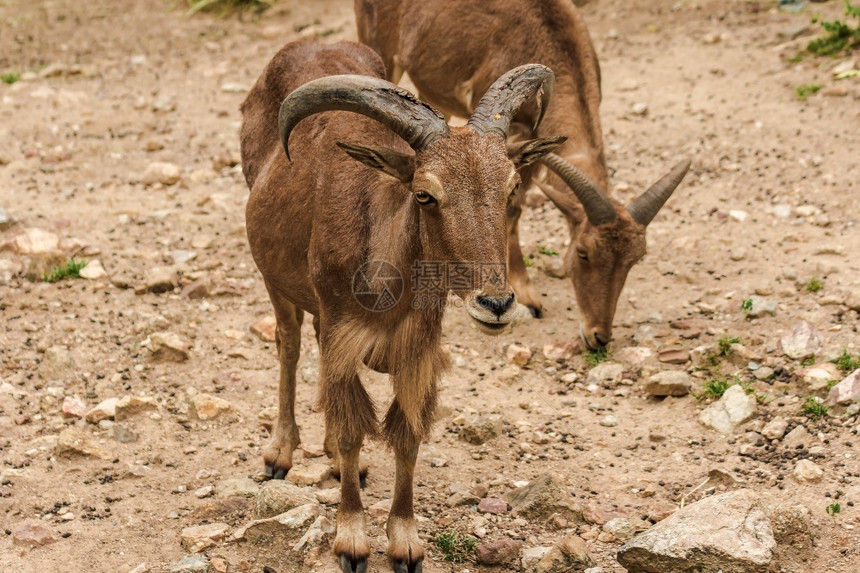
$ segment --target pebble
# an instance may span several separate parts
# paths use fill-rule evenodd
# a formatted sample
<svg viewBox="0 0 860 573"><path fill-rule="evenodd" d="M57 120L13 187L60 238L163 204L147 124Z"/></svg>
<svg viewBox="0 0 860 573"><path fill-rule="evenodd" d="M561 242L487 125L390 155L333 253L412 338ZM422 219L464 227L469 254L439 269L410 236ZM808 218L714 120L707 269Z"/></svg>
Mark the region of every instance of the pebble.
<svg viewBox="0 0 860 573"><path fill-rule="evenodd" d="M468 418L460 428L459 433L460 439L474 445L481 445L498 436L502 430L502 424L501 417L497 415L484 416L474 415Z"/></svg>
<svg viewBox="0 0 860 573"><path fill-rule="evenodd" d="M79 274L81 278L89 280L98 280L107 277L107 273L99 259L94 259L96 260L89 261L84 268L80 270Z"/></svg>
<svg viewBox="0 0 860 573"><path fill-rule="evenodd" d="M318 485L327 479L331 474L331 467L326 463L312 463L306 466L293 466L287 475L287 480L292 483L298 486L303 486Z"/></svg>
<svg viewBox="0 0 860 573"><path fill-rule="evenodd" d="M803 382L808 386L809 390L816 391L826 388L831 381L838 380L842 377L841 372L835 364L824 362L826 363L817 364L797 370L794 374Z"/></svg>
<svg viewBox="0 0 860 573"><path fill-rule="evenodd" d="M260 488L255 503L255 516L259 518L266 518L281 514L300 506L314 503L315 499L308 490L282 480L268 480Z"/></svg>
<svg viewBox="0 0 860 573"><path fill-rule="evenodd" d="M780 347L783 353L790 358L795 359L801 359L816 353L820 351L822 344L821 338L812 325L805 321L801 321L794 329L791 333L787 333L780 338Z"/></svg>
<svg viewBox="0 0 860 573"><path fill-rule="evenodd" d="M729 387L719 400L701 412L699 419L700 423L721 433L731 433L737 426L753 417L757 408L755 396L746 394L745 390L739 385L735 384Z"/></svg>
<svg viewBox="0 0 860 573"><path fill-rule="evenodd" d="M644 391L655 396L683 396L688 394L692 386L692 378L686 372L669 370L657 373L648 378L647 382L644 387Z"/></svg>
<svg viewBox="0 0 860 573"><path fill-rule="evenodd" d="M181 543L183 548L194 553L198 553L209 547L213 546L219 540L225 538L230 526L226 523L217 522L202 525L183 528L180 535Z"/></svg>
<svg viewBox="0 0 860 573"><path fill-rule="evenodd" d="M795 479L800 482L818 482L823 478L824 472L818 465L811 461L806 459L802 459L796 463L792 473Z"/></svg>
<svg viewBox="0 0 860 573"><path fill-rule="evenodd" d="M75 376L76 370L76 366L73 354L67 348L59 346L50 346L44 353L41 360L38 371L39 375L42 380L67 380Z"/></svg>
<svg viewBox="0 0 860 573"><path fill-rule="evenodd" d="M640 367L649 361L654 358L654 353L649 347L626 347L620 349L614 353L613 358L623 364L635 367Z"/></svg>
<svg viewBox="0 0 860 573"><path fill-rule="evenodd" d="M142 396L124 396L117 401L114 410L114 419L117 421L122 421L141 413L157 410L157 404L154 398Z"/></svg>
<svg viewBox="0 0 860 573"><path fill-rule="evenodd" d="M148 269L145 274L143 287L140 292L145 292L157 294L172 292L178 284L178 277L175 269L169 267L157 266Z"/></svg>
<svg viewBox="0 0 860 573"><path fill-rule="evenodd" d="M308 529L305 533L292 548L292 552L298 552L309 546L318 545L328 536L334 533L336 529L334 522L324 516L320 515Z"/></svg>
<svg viewBox="0 0 860 573"><path fill-rule="evenodd" d="M20 255L43 255L59 253L59 237L54 233L38 228L32 227L23 230L13 237L7 248Z"/></svg>
<svg viewBox="0 0 860 573"><path fill-rule="evenodd" d="M531 520L545 520L555 512L567 519L578 522L581 518L582 509L575 497L570 494L561 476L553 473L546 473L538 476L527 484L512 491L504 496L505 500L511 505L514 517L521 517Z"/></svg>
<svg viewBox="0 0 860 573"><path fill-rule="evenodd" d="M296 507L284 513L268 518L255 520L240 528L232 535L235 541L246 540L254 544L264 543L268 544L276 537L285 537L295 539L303 528L313 523L317 518L323 514L323 510L316 502Z"/></svg>
<svg viewBox="0 0 860 573"><path fill-rule="evenodd" d="M775 373L774 369L770 367L766 366L761 366L753 372L753 377L760 381L765 381L770 379L774 377Z"/></svg>
<svg viewBox="0 0 860 573"><path fill-rule="evenodd" d="M599 424L605 427L613 427L617 426L617 420L615 416L611 415L606 415L600 419Z"/></svg>
<svg viewBox="0 0 860 573"><path fill-rule="evenodd" d="M0 232L6 231L15 225L17 221L4 207L0 206ZM2 165L2 161L0 161L0 165Z"/></svg>
<svg viewBox="0 0 860 573"><path fill-rule="evenodd" d="M114 397L104 400L88 411L85 415L85 417L88 422L96 424L103 420L115 418L116 408L119 399Z"/></svg>
<svg viewBox="0 0 860 573"><path fill-rule="evenodd" d="M188 360L190 356L190 343L181 336L175 333L167 331L153 333L149 337L148 347L151 353L151 357L153 361L163 363L167 362L180 363Z"/></svg>
<svg viewBox="0 0 860 573"><path fill-rule="evenodd" d="M31 547L44 546L58 541L58 538L50 528L40 521L35 519L29 519L12 526L11 531L12 541L14 545L21 545Z"/></svg>
<svg viewBox="0 0 860 573"><path fill-rule="evenodd" d="M831 388L825 403L833 405L837 404L842 405L846 405L860 401L860 369L857 369L840 381L838 384Z"/></svg>
<svg viewBox="0 0 860 573"><path fill-rule="evenodd" d="M216 492L218 497L223 498L238 496L239 497L253 498L259 493L260 487L253 479L246 477L241 478L227 478L218 482L216 486Z"/></svg>
<svg viewBox="0 0 860 573"><path fill-rule="evenodd" d="M785 434L789 422L781 416L776 416L761 429L761 434L767 438L773 440L781 439Z"/></svg>
<svg viewBox="0 0 860 573"><path fill-rule="evenodd" d="M539 573L564 573L580 571L595 564L593 559L588 552L586 543L582 538L574 533L570 533L563 538L561 542L551 548L539 561L535 569Z"/></svg>
<svg viewBox="0 0 860 573"><path fill-rule="evenodd" d="M319 502L328 505L338 505L341 500L341 492L340 488L330 488L316 491L314 495Z"/></svg>
<svg viewBox="0 0 860 573"><path fill-rule="evenodd" d="M521 564L524 571L534 571L540 561L551 549L551 547L545 546L529 547L522 550Z"/></svg>
<svg viewBox="0 0 860 573"><path fill-rule="evenodd" d="M76 456L93 457L105 460L109 460L114 457L110 452L98 444L90 435L83 431L76 428L67 428L59 434L55 448L55 454L59 457L69 457Z"/></svg>
<svg viewBox="0 0 860 573"><path fill-rule="evenodd" d="M574 355L581 353L581 347L579 341L575 342L562 341L545 344L543 347L543 353L546 359L551 361L564 362L572 359Z"/></svg>
<svg viewBox="0 0 860 573"><path fill-rule="evenodd" d="M637 102L631 105L631 113L636 116L643 116L647 115L648 111L648 105L643 102Z"/></svg>
<svg viewBox="0 0 860 573"><path fill-rule="evenodd" d="M139 438L136 432L125 424L114 424L111 429L113 437L118 443L131 443L136 442Z"/></svg>
<svg viewBox="0 0 860 573"><path fill-rule="evenodd" d="M225 413L229 412L233 409L231 404L227 400L205 393L196 393L190 400L194 416L203 421L213 420Z"/></svg>
<svg viewBox="0 0 860 573"><path fill-rule="evenodd" d="M782 439L782 444L785 449L792 450L799 446L807 445L811 440L811 436L807 429L802 425L798 425Z"/></svg>
<svg viewBox="0 0 860 573"><path fill-rule="evenodd" d="M592 368L588 373L586 379L586 384L608 385L611 386L621 383L623 377L624 365L614 362L603 362Z"/></svg>
<svg viewBox="0 0 860 573"><path fill-rule="evenodd" d="M690 360L691 356L690 352L684 348L676 347L666 347L668 348L661 349L658 354L658 360L664 363L681 365L685 364Z"/></svg>
<svg viewBox="0 0 860 573"><path fill-rule="evenodd" d="M760 318L766 315L776 316L777 308L773 302L761 296L754 295L749 298L751 302L751 307L745 311L745 316L751 319Z"/></svg>
<svg viewBox="0 0 860 573"><path fill-rule="evenodd" d="M481 500L478 496L466 490L462 490L454 493L446 500L446 504L450 507L469 506L477 505Z"/></svg>
<svg viewBox="0 0 860 573"><path fill-rule="evenodd" d="M506 514L508 511L508 504L504 500L497 498L483 498L478 504L477 508L479 513L486 513L496 515Z"/></svg>
<svg viewBox="0 0 860 573"><path fill-rule="evenodd" d="M193 555L184 557L180 562L175 565L170 569L170 573L207 573L211 567L209 561L204 555Z"/></svg>
<svg viewBox="0 0 860 573"><path fill-rule="evenodd" d="M276 338L276 318L273 316L266 316L253 323L250 327L250 331L261 340L265 342L275 342Z"/></svg>
<svg viewBox="0 0 860 573"><path fill-rule="evenodd" d="M531 350L527 347L516 343L511 343L506 350L506 359L508 363L520 367L525 366L531 358L532 354Z"/></svg>
<svg viewBox="0 0 860 573"><path fill-rule="evenodd" d="M476 560L479 565L496 566L515 561L519 556L523 544L520 540L504 539L503 540L487 543L480 544L476 549L475 554Z"/></svg>
<svg viewBox="0 0 860 573"><path fill-rule="evenodd" d="M620 517L607 521L603 526L603 530L622 542L629 540L636 534L636 527L630 520Z"/></svg>
<svg viewBox="0 0 860 573"><path fill-rule="evenodd" d="M729 217L734 220L738 222L743 222L747 219L749 215L746 211L740 210L729 210Z"/></svg>
<svg viewBox="0 0 860 573"><path fill-rule="evenodd" d="M77 396L66 396L63 401L61 409L64 416L71 418L83 418L86 414L86 404Z"/></svg>
<svg viewBox="0 0 860 573"><path fill-rule="evenodd" d="M167 186L173 185L177 183L181 180L181 171L179 167L173 163L163 162L153 162L148 165L141 177L141 181L144 185L149 186L160 184Z"/></svg>
<svg viewBox="0 0 860 573"><path fill-rule="evenodd" d="M202 499L213 495L215 488L211 485L207 485L209 486L204 486L195 490L194 494L197 498Z"/></svg>

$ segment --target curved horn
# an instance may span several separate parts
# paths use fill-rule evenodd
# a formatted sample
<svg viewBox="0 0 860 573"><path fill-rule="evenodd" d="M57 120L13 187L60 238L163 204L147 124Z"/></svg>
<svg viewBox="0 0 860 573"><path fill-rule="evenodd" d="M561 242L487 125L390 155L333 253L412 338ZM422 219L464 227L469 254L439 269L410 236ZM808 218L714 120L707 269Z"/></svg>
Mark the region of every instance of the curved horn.
<svg viewBox="0 0 860 573"><path fill-rule="evenodd" d="M537 129L549 104L554 84L554 74L548 67L538 64L527 64L510 70L494 82L481 99L468 122L471 127L480 134L496 133L506 137L513 117L524 103L534 95L540 93L539 114L533 129Z"/></svg>
<svg viewBox="0 0 860 573"><path fill-rule="evenodd" d="M443 116L433 108L419 100L408 91L382 79L358 75L333 75L313 80L299 87L287 96L280 107L278 122L280 138L289 159L288 143L291 132L301 120L315 113L336 110L350 111L364 115L381 122L402 138L416 151L426 147L448 133L448 127Z"/></svg>
<svg viewBox="0 0 860 573"><path fill-rule="evenodd" d="M665 203L683 179L692 162L688 159L677 164L664 176L641 195L632 201L627 207L628 212L635 221L646 227Z"/></svg>
<svg viewBox="0 0 860 573"><path fill-rule="evenodd" d="M617 213L613 204L607 196L591 179L575 166L556 154L551 153L544 156L541 161L561 178L573 192L579 200L583 207L590 223L595 226L615 220Z"/></svg>

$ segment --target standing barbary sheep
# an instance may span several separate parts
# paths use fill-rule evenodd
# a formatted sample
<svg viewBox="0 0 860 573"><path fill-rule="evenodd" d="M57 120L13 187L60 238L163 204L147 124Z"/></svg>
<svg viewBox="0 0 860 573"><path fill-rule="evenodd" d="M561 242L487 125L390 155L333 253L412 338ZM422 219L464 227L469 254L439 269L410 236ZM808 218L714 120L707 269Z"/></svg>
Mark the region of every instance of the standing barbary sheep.
<svg viewBox="0 0 860 573"><path fill-rule="evenodd" d="M486 330L495 331L511 322L516 305L506 274L505 210L521 181L516 169L540 158L561 143L564 138L538 139L506 147L509 122L523 104L539 95L541 110L547 106L553 83L553 72L541 65L523 65L505 74L490 86L466 126L450 128L440 114L408 92L382 79L384 68L381 59L368 47L347 42L327 46L302 41L284 46L270 62L242 105L241 147L243 170L251 192L247 208L247 230L252 254L266 284L278 320L276 333L280 367L279 413L271 441L264 451L266 473L282 479L292 466L292 454L300 439L294 409L301 322L306 311L313 316L321 357L319 400L326 420L326 448L340 474L342 494L333 549L344 573L366 571L370 548L360 500L359 454L364 437L379 435L393 448L396 459L395 492L387 524L388 554L396 571L420 571L423 555L412 507L412 481L419 444L430 428L436 401L437 380L449 361L440 346L441 322L448 291L461 297L470 316ZM356 374L361 363L391 375L394 398L379 429L374 405ZM459 271L426 284L421 298L404 293L405 276L440 267Z"/></svg>
<svg viewBox="0 0 860 573"><path fill-rule="evenodd" d="M556 74L555 104L547 113L539 133L568 135L567 143L542 161L551 171L543 181L536 180L537 165L522 172L524 188L535 181L566 217L572 241L564 259L564 272L570 273L582 319L580 334L590 349L603 348L611 339L613 318L628 272L645 254L645 229L681 181L689 167L689 161L681 162L649 189L626 206L606 195L609 178L605 159L599 113L601 95L599 63L585 24L571 0L354 0L359 39L382 55L390 80L396 83L406 70L422 96L447 113L468 116L474 108L475 99L501 72L531 61L549 66ZM519 244L518 227L523 194L518 194L509 211L508 227L510 280L518 298L540 318L543 307L529 280ZM525 105L514 119L525 124L517 130L531 136L538 108Z"/></svg>

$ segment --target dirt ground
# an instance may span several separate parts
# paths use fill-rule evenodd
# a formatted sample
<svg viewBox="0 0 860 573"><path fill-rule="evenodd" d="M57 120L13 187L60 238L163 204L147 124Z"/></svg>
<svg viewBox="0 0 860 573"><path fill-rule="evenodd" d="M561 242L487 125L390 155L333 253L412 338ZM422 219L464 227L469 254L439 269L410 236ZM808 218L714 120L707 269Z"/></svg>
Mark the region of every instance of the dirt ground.
<svg viewBox="0 0 860 573"><path fill-rule="evenodd" d="M779 352L779 337L805 319L823 338L820 363L846 350L859 355L858 313L845 305L846 297L860 289L860 77L836 80L831 70L847 58L787 62L812 34L811 13L841 17L841 2L814 4L799 14L780 13L775 2L748 0L596 0L583 8L604 71L602 116L615 196L629 200L683 156L693 158L692 172L648 230L649 254L631 273L619 304L612 350L632 347L692 349L736 336L778 376L769 382L756 382L746 365L719 367L750 381L762 398L756 417L727 436L706 428L696 420L709 399L651 397L642 389L646 377L659 370L686 369L702 384L709 375L689 363L626 365L622 383L588 385L585 357L553 364L542 357L544 344L578 340L578 313L570 283L541 272L556 260L539 246L563 252L567 238L560 214L549 204L526 211L521 231L533 278L545 299L546 316L494 338L475 332L462 310L448 312L445 337L455 365L443 382L440 421L418 460L416 495L420 534L425 538L452 527L467 533L482 526L487 539L520 539L527 547L552 545L572 530L586 538L591 554L606 573L624 570L614 559L621 540L599 536L600 524L535 524L504 515L480 521L473 509L445 504L453 490L481 486L494 498L548 470L562 473L579 501L614 516L645 518L712 493L712 483L691 493L715 467L728 471L745 487L809 508L816 545L796 571L845 572L860 567L860 467L855 446L858 419L837 408L819 422L804 416L800 405L813 392L793 374L802 365ZM152 571L167 571L190 552L180 546L181 529L211 521L227 522L233 530L252 518L249 506L194 494L202 487L260 474L267 419L276 403L275 345L251 334L249 326L272 312L243 231L247 191L238 162L239 103L270 57L286 41L315 34L324 42L355 38L351 1L281 2L258 18L183 17L183 8L160 1L1 0L0 5L0 72L27 72L18 83L0 86L0 205L20 222L0 234L0 245L28 227L56 233L66 253L103 263L108 278L47 283L24 278L32 258L7 249L0 256L0 476L0 571L129 571L145 562ZM204 552L232 571L337 571L325 543L298 557L281 548L222 541ZM778 415L808 428L823 477L818 483L800 483L791 476L794 463L755 443L764 423ZM314 412L316 352L311 325L306 323L297 407L307 456L317 454L323 437L321 415ZM131 395L152 398L158 407L112 424L93 424L60 411L66 397L79 397L89 409L104 399ZM366 507L391 497L393 458L381 445L369 444ZM202 278L212 282L205 298L140 291L160 266L178 274L182 286ZM481 446L459 440L456 425L473 413L502 416L503 432ZM78 427L109 455L63 457L56 451L57 436L68 427ZM190 359L178 363L155 359L150 334L170 330L190 343ZM35 549L12 543L11 528L28 517L41 520L58 539ZM189 404L197 392L227 399L232 410L212 420L198 420ZM386 571L384 518L370 517L371 571ZM426 573L482 570L472 562L451 564L427 541ZM154 161L179 165L178 183L147 185L145 171ZM776 304L776 315L746 319L740 302L757 292ZM506 347L515 341L536 351L530 363L516 374L506 367ZM384 376L366 376L378 404L386 404L389 389ZM796 86L816 83L824 87L803 102L795 94ZM803 287L814 277L824 285L817 293ZM843 512L831 517L824 509L836 500Z"/></svg>

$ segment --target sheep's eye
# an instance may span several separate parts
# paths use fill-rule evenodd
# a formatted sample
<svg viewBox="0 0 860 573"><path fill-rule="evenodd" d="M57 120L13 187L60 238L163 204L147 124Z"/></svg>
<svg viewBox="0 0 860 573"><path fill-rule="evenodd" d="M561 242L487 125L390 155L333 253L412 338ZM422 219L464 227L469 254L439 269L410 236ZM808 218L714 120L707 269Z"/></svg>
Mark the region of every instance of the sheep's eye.
<svg viewBox="0 0 860 573"><path fill-rule="evenodd" d="M415 193L415 199L418 204L425 206L435 204L436 202L435 198L427 192L419 191Z"/></svg>
<svg viewBox="0 0 860 573"><path fill-rule="evenodd" d="M588 256L587 252L581 249L576 249L576 253L579 258L586 261L588 260Z"/></svg>
<svg viewBox="0 0 860 573"><path fill-rule="evenodd" d="M512 189L510 195L513 196L517 193L520 188L521 184L520 182L519 182L515 184L515 185Z"/></svg>

